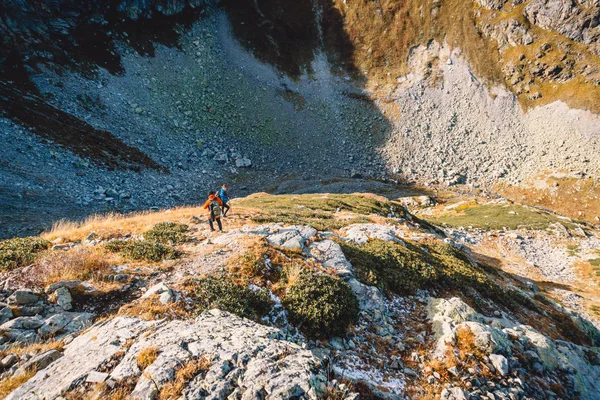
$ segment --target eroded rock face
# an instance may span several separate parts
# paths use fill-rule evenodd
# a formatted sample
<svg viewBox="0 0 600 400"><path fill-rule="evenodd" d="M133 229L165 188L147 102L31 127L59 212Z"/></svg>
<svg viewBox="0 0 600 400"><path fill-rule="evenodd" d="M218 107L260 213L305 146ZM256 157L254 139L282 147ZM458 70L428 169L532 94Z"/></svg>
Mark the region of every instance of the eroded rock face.
<svg viewBox="0 0 600 400"><path fill-rule="evenodd" d="M525 7L525 14L530 21L541 28L554 30L566 36L571 39L591 46L591 48L595 53L600 55L600 44L597 42L600 37L600 4L595 0L579 0L575 1L553 0L533 0Z"/></svg>
<svg viewBox="0 0 600 400"><path fill-rule="evenodd" d="M10 395L7 399L37 399L41 393L47 398L52 398L67 390L75 382L86 381L93 382L99 380L98 367L119 352L126 352L118 365L106 376L102 375L101 380L109 379L118 383L127 378L138 379L132 394L133 398L146 399L154 398L165 383L173 379L177 370L188 361L204 356L211 362L208 371L192 379L184 389L184 398L198 398L201 392L205 398L225 398L234 392L243 399L262 397L267 399L316 398L324 391L327 379L325 367L325 357L317 352L303 349L300 345L280 339L283 335L278 329L267 327L218 310L212 310L191 321L149 322L137 318L121 317L99 323L65 347L64 355L45 369L40 371L26 383ZM157 357L143 371L138 367L137 358L141 351L150 347L158 349Z"/></svg>
<svg viewBox="0 0 600 400"><path fill-rule="evenodd" d="M434 334L437 338L436 357L443 358L450 346L457 345L457 333L466 327L472 333L473 345L486 356L490 366L501 376L507 376L510 371L509 358L519 351L531 364L534 371L527 371L526 377L547 373L569 382L584 399L597 399L600 392L600 363L591 360L600 360L600 350L596 347L588 347L549 338L529 326L505 319L484 317L458 298L444 299L431 299L429 304L429 316L433 323ZM452 398L449 392L445 392L448 398Z"/></svg>

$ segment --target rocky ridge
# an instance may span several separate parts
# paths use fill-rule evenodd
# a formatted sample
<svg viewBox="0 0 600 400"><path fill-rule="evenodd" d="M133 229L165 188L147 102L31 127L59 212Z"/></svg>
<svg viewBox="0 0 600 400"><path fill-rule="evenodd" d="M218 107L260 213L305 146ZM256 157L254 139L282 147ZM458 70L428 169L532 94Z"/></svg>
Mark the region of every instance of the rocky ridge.
<svg viewBox="0 0 600 400"><path fill-rule="evenodd" d="M349 244L363 249L376 242L403 249L445 242L475 267L479 266L477 245L450 232L461 243L445 238L407 212L393 214L385 202L375 214L367 214L370 222L352 223L353 211L332 211L331 217L347 221L341 229L319 230L309 226L279 223L255 224L248 218L258 218L240 203L233 218L224 221L233 227L222 235L211 235L200 226L188 233L194 239L183 246L185 257L158 265L138 266L137 279L128 278L122 267L106 270L123 291L135 285L138 294L121 301L122 310L88 328L83 325L74 330L59 327L54 338L63 345L49 350L33 350L20 357L10 342L0 345L4 354L2 379L15 380L29 370L34 372L6 398L56 398L101 393L107 396L121 389L132 398L155 399L176 391L178 398L315 398L379 396L386 398L408 398L424 396L446 399L520 399L561 397L573 392L583 399L596 399L600 370L600 332L575 311L566 311L549 298L538 304L539 297L551 294L522 277L515 280L496 271L504 288L528 299L516 313L486 292L483 302L470 288L445 296L443 288L434 287L403 296L372 284L356 256L343 250ZM308 268L340 278L356 296L360 310L357 321L341 336L314 338L303 333L302 327L291 324L286 297L278 288L277 274L282 257ZM226 280L228 275L242 279L239 267L251 258L255 243L264 243L255 265L260 273L244 283L255 293L267 290L272 302L266 315L253 320L214 308L195 314L195 282L205 274ZM32 321L46 326L70 313L64 307L82 308L80 296L70 302L64 299L84 284L80 281L63 281L45 288L47 293L60 292L49 304L42 293L18 289L6 301L37 304L39 316L14 318L7 324L30 330ZM23 330L7 340L43 344L48 341L37 326L38 334ZM113 240L98 238L49 252L73 252L82 247L101 248ZM549 320L534 328L528 321L557 312L566 319ZM580 325L569 325L574 337L561 336L559 323L564 324L571 318ZM406 198L403 203L432 205L430 200ZM278 197L262 195L250 200L274 202ZM546 315L529 315L543 305ZM346 196L349 205L362 197ZM321 202L327 201L327 195L317 195ZM159 312L148 317L146 312L155 309ZM475 302L479 311L464 302ZM131 235L124 240L140 240ZM100 291L104 281L96 281ZM6 322L1 328L8 333Z"/></svg>

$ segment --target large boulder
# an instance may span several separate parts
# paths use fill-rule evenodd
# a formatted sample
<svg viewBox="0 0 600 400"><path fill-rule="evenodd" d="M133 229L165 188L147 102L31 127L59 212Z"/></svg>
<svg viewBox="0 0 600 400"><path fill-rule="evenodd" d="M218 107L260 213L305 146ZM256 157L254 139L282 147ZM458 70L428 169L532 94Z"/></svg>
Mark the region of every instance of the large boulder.
<svg viewBox="0 0 600 400"><path fill-rule="evenodd" d="M283 340L285 335L277 329L261 325L218 310L211 310L190 321L145 321L137 318L119 317L99 323L65 347L64 356L53 362L8 396L7 400L28 400L39 399L39 394L43 392L45 398L54 398L67 391L76 383L109 379L118 382L128 378L137 382L131 398L154 398L162 386L173 379L177 370L193 359L205 357L210 361L209 370L186 383L183 390L184 398L225 398L233 394L239 398L291 399L296 398L317 399L325 390L327 378L324 357L293 343ZM137 359L140 352L149 348L157 348L157 355L142 371L138 365ZM106 375L98 376L98 369L118 352L125 353L116 367Z"/></svg>

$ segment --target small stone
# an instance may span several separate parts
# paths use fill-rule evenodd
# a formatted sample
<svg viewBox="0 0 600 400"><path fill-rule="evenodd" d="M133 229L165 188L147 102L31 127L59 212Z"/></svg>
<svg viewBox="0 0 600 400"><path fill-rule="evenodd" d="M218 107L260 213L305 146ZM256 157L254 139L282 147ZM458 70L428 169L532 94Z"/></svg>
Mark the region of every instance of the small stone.
<svg viewBox="0 0 600 400"><path fill-rule="evenodd" d="M91 383L101 383L105 381L108 378L109 374L101 372L95 371L91 371L88 375L86 379L86 382Z"/></svg>
<svg viewBox="0 0 600 400"><path fill-rule="evenodd" d="M172 292L171 289L160 294L159 300L161 304L165 305L174 301L174 297Z"/></svg>
<svg viewBox="0 0 600 400"><path fill-rule="evenodd" d="M456 377L459 375L459 372L457 367L455 366L452 367L447 369L449 373Z"/></svg>
<svg viewBox="0 0 600 400"><path fill-rule="evenodd" d="M8 368L12 366L16 363L17 363L19 359L18 358L15 354L10 354L6 356L0 361L0 366L3 368Z"/></svg>
<svg viewBox="0 0 600 400"><path fill-rule="evenodd" d="M508 361L507 360L504 356L497 354L491 354L489 357L490 361L498 373L499 373L503 376L507 375L509 371Z"/></svg>
<svg viewBox="0 0 600 400"><path fill-rule="evenodd" d="M11 308L9 307L2 307L4 308L0 309L0 325L3 324L13 318L13 313Z"/></svg>
<svg viewBox="0 0 600 400"><path fill-rule="evenodd" d="M252 165L252 163L250 159L243 157L242 158L238 158L235 163L236 167L239 168L250 168Z"/></svg>
<svg viewBox="0 0 600 400"><path fill-rule="evenodd" d="M467 400L466 396L463 390L463 389L456 387L452 388L445 388L442 392L440 398L442 400Z"/></svg>

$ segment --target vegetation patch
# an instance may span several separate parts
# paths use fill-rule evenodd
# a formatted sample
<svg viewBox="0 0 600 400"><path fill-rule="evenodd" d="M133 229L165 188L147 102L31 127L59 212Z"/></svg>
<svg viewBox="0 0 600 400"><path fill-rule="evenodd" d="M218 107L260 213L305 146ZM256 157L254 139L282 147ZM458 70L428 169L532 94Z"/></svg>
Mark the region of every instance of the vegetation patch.
<svg viewBox="0 0 600 400"><path fill-rule="evenodd" d="M107 250L114 253L118 253L127 258L134 260L144 260L154 262L158 262L167 259L176 259L180 254L172 247L158 242L147 240L114 240L107 243L105 246Z"/></svg>
<svg viewBox="0 0 600 400"><path fill-rule="evenodd" d="M187 233L189 228L188 225L176 223L168 221L156 224L152 229L144 233L144 239L164 244L176 245L177 244L185 243L188 239Z"/></svg>
<svg viewBox="0 0 600 400"><path fill-rule="evenodd" d="M106 254L95 249L80 247L64 252L50 252L39 261L36 267L31 273L30 279L35 282L44 286L63 280L90 280L88 279L102 280L103 275L111 268L111 263Z"/></svg>
<svg viewBox="0 0 600 400"><path fill-rule="evenodd" d="M32 377L36 374L36 369L31 369L26 371L26 373L21 375L17 377L11 376L4 380L0 381L0 398L4 399L6 397L12 392L29 380Z"/></svg>
<svg viewBox="0 0 600 400"><path fill-rule="evenodd" d="M238 315L238 316L251 319L258 321L270 312L272 306L272 302L270 296L270 292L266 289L253 290L244 285L237 284L227 277L215 278L217 277L206 277L198 281L193 285L196 299L198 303L198 313L215 308Z"/></svg>
<svg viewBox="0 0 600 400"><path fill-rule="evenodd" d="M190 360L181 366L176 372L174 380L168 382L162 386L158 395L158 400L174 400L179 399L187 383L201 373L207 371L211 364L209 360L205 357L201 357L199 358Z"/></svg>
<svg viewBox="0 0 600 400"><path fill-rule="evenodd" d="M190 317L192 314L186 305L183 299L167 304L162 304L159 300L159 295L154 295L125 305L120 308L117 315L131 316L138 317L149 321L166 318L169 319L184 319Z"/></svg>
<svg viewBox="0 0 600 400"><path fill-rule="evenodd" d="M252 218L254 222L263 223L283 222L290 224L310 225L319 230L327 230L338 229L351 224L371 222L366 216L371 215L387 216L390 207L394 204L385 199L374 197L358 195L328 194L282 195L265 195L250 197L237 202L235 206L255 209L259 214ZM363 216L344 220L336 218L335 214L337 210L352 212Z"/></svg>
<svg viewBox="0 0 600 400"><path fill-rule="evenodd" d="M290 321L295 324L308 336L317 338L335 336L344 334L348 326L356 321L359 310L358 300L352 290L346 283L335 277L325 274L319 274L307 271L301 274L295 282L289 288L286 294L282 299L282 303L288 312Z"/></svg>
<svg viewBox="0 0 600 400"><path fill-rule="evenodd" d="M137 365L139 369L143 371L155 361L159 353L159 348L155 346L151 346L145 348L140 351L136 359Z"/></svg>
<svg viewBox="0 0 600 400"><path fill-rule="evenodd" d="M558 218L550 214L524 206L516 205L484 204L458 208L437 217L432 217L428 219L430 222L452 227L471 227L489 230L514 229L520 228L531 229L546 229L551 223L560 222Z"/></svg>
<svg viewBox="0 0 600 400"><path fill-rule="evenodd" d="M39 253L49 248L51 243L39 237L27 237L25 238L16 238L0 241L0 270L9 270L28 265L36 261Z"/></svg>
<svg viewBox="0 0 600 400"><path fill-rule="evenodd" d="M459 291L466 293L474 290L506 306L511 307L515 305L515 301L523 296L503 288L492 280L486 273L481 266L470 262L465 255L455 248L448 244L436 241L420 244L405 241L405 245L377 240L371 240L363 245L339 241L345 255L354 267L358 279L366 284L377 286L388 294L404 295L413 293L419 289L428 289L433 288L446 291Z"/></svg>

